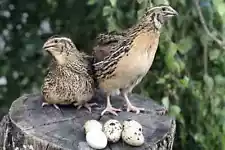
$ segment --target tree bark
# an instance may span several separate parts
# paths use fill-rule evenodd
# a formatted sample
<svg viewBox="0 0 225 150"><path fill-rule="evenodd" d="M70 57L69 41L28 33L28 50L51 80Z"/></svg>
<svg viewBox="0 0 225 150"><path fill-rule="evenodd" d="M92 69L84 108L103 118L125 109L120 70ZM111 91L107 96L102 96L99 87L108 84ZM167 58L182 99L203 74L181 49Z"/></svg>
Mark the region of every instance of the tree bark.
<svg viewBox="0 0 225 150"><path fill-rule="evenodd" d="M101 111L105 108L105 98L102 94L98 94L93 98L93 102L97 102L98 106L92 108L92 114L85 109L78 110L71 106L60 106L61 112L50 105L42 107L41 104L42 103L40 94L29 94L21 97L14 101L8 113L2 120L0 124L0 146L4 150L92 150L87 144L85 140L85 135L83 130L83 126L86 121L92 119L99 119ZM106 113L99 121L103 123L110 119L116 119L122 122L123 121L131 118L142 124L145 138L145 143L139 147L132 147L126 144L121 140L117 143L108 145L105 149L106 150L172 150L176 125L174 118L165 115L159 115L157 110L162 110L162 113L164 114L164 108L154 102L150 99L134 94L129 96L134 106L145 107L147 111L139 114L124 111L119 113L119 116L113 116ZM112 98L112 104L117 108L123 106L123 100L121 97L117 96Z"/></svg>

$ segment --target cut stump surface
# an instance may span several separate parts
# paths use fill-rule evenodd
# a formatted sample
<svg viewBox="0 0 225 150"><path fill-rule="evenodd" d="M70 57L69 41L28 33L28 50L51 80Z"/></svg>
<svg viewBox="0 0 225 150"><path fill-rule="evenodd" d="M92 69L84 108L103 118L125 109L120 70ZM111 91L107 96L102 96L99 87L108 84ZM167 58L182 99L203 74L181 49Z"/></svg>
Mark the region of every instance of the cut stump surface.
<svg viewBox="0 0 225 150"><path fill-rule="evenodd" d="M68 150L92 150L87 144L85 140L85 136L83 126L86 121L92 119L98 119L102 110L105 108L105 98L100 94L92 99L100 105L92 108L92 113L88 112L84 107L79 110L72 106L59 106L61 111L55 109L52 105L41 107L42 102L40 94L29 94L21 97L14 101L7 116L5 116L0 124L0 147L6 150L16 150L14 149L23 150ZM171 150L173 145L175 129L176 128L175 121L173 118L163 115L157 115L156 110L164 109L150 99L133 94L129 96L133 104L137 106L146 108L147 112L138 114L130 112L121 111L117 117L106 113L99 121L103 123L110 119L116 119L122 122L123 121L131 118L139 122L143 127L143 131L145 138L145 142L143 146L139 147L132 147L126 144L121 140L117 143L108 145L105 149L108 150L143 150L147 149L152 150ZM123 106L123 98L116 96L118 97L112 97L112 104L117 108Z"/></svg>

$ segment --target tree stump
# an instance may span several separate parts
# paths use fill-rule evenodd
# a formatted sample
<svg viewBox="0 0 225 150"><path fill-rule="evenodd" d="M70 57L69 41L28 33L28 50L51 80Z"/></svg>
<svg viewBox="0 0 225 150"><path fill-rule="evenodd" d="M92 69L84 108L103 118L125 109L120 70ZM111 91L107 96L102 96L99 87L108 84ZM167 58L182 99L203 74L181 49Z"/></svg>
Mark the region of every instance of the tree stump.
<svg viewBox="0 0 225 150"><path fill-rule="evenodd" d="M42 107L41 104L42 103L40 94L29 94L21 97L14 101L8 113L3 119L0 124L0 146L4 150L93 150L86 144L83 126L86 121L92 119L98 119L102 110L104 109L106 101L102 94L97 94L99 95L92 99L100 105L92 108L92 113L88 112L87 109L81 108L79 111L72 106L59 106L61 111L57 110L51 105ZM132 102L137 106L146 108L148 110L143 113L137 114L130 112L121 111L117 117L106 113L99 121L103 123L110 119L116 119L122 122L124 120L131 118L142 124L145 141L144 145L140 147L133 147L128 145L121 140L117 143L113 144L108 144L105 150L142 150L146 149L151 150L171 150L173 145L175 130L176 126L173 118L163 115L158 115L156 111L164 108L157 104L150 99L134 94L129 96ZM112 98L112 104L118 108L122 106L124 101L121 97L117 96Z"/></svg>

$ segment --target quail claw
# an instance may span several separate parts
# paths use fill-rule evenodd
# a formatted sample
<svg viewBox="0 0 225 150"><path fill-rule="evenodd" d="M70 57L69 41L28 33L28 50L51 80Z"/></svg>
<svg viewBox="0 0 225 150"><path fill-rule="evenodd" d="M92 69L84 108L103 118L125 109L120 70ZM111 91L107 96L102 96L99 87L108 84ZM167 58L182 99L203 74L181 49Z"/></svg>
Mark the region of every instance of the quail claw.
<svg viewBox="0 0 225 150"><path fill-rule="evenodd" d="M55 104L52 105L57 109L61 111L59 107Z"/></svg>
<svg viewBox="0 0 225 150"><path fill-rule="evenodd" d="M127 108L127 112L134 111L132 112L136 112L137 115L138 113L139 115L140 111L144 111L145 109L144 108L140 108L132 105L128 105Z"/></svg>
<svg viewBox="0 0 225 150"><path fill-rule="evenodd" d="M55 108L60 111L62 110L55 104L53 104L54 108ZM47 105L51 105L45 102L43 102L42 104L42 108L43 107Z"/></svg>
<svg viewBox="0 0 225 150"><path fill-rule="evenodd" d="M90 113L91 111L91 107L93 106L97 106L97 103L89 103L91 104L86 103L85 102L84 107L89 110Z"/></svg>
<svg viewBox="0 0 225 150"><path fill-rule="evenodd" d="M141 112L139 111L144 111L145 109L144 108L140 108L133 105L132 104L129 99L127 93L122 93L122 96L124 96L126 102L127 108L127 112L128 112L132 111L137 113L135 114L139 114Z"/></svg>
<svg viewBox="0 0 225 150"><path fill-rule="evenodd" d="M86 110L87 108L90 113L91 111L91 107L93 106L97 106L97 103L89 103L79 104L75 103L74 106L79 106L77 108L78 110L82 107L86 108Z"/></svg>
<svg viewBox="0 0 225 150"><path fill-rule="evenodd" d="M50 104L47 104L49 103L44 102L43 101L42 106L43 107Z"/></svg>
<svg viewBox="0 0 225 150"><path fill-rule="evenodd" d="M123 110L119 109L118 109L111 106L110 106L108 107L107 107L102 111L101 116L102 116L107 112L108 112L116 116L118 116L117 111L119 112Z"/></svg>

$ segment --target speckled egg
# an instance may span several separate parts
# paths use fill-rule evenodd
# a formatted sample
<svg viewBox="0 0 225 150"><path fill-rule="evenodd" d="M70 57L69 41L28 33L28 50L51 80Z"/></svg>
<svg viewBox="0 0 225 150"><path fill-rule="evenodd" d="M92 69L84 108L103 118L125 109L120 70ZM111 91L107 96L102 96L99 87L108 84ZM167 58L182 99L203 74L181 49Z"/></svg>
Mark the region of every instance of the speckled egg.
<svg viewBox="0 0 225 150"><path fill-rule="evenodd" d="M84 124L84 128L86 135L89 131L93 130L97 130L102 131L102 124L96 120L89 120Z"/></svg>
<svg viewBox="0 0 225 150"><path fill-rule="evenodd" d="M106 122L105 123L103 127L103 131L105 134L108 140L108 141L113 143L118 142L121 137L122 130L122 126L120 122L116 120L112 119L110 120L109 120Z"/></svg>
<svg viewBox="0 0 225 150"><path fill-rule="evenodd" d="M142 125L136 121L131 119L130 119L123 121L123 125L122 138L124 142L132 146L141 146L144 142L144 137L143 132Z"/></svg>
<svg viewBox="0 0 225 150"><path fill-rule="evenodd" d="M123 129L126 129L131 127L141 131L142 133L142 125L138 122L134 120L130 119L128 119L124 121L123 124Z"/></svg>
<svg viewBox="0 0 225 150"><path fill-rule="evenodd" d="M129 128L122 131L122 137L123 141L129 145L134 146L142 146L140 145L144 144L144 137L143 133L138 130L137 130L134 128Z"/></svg>

